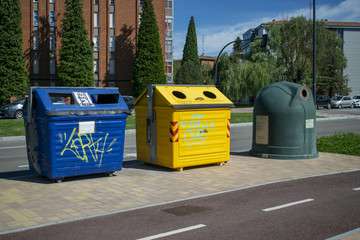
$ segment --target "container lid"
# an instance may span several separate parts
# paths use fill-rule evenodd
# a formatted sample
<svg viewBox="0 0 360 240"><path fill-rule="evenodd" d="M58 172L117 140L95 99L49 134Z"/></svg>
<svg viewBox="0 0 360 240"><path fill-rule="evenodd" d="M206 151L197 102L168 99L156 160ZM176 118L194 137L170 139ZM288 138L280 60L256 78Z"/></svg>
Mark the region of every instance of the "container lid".
<svg viewBox="0 0 360 240"><path fill-rule="evenodd" d="M175 109L205 108L233 108L234 106L232 102L222 93L214 86L194 85L154 85L154 106L170 106ZM146 90L135 100L134 105L138 105L145 97L147 92Z"/></svg>
<svg viewBox="0 0 360 240"><path fill-rule="evenodd" d="M125 102L121 96L117 88L81 88L51 87L53 88L45 87L31 87L31 94L29 94L29 102L33 101L33 94L37 96L43 105L47 116L61 116L84 115L102 115L113 114L128 113L128 108Z"/></svg>

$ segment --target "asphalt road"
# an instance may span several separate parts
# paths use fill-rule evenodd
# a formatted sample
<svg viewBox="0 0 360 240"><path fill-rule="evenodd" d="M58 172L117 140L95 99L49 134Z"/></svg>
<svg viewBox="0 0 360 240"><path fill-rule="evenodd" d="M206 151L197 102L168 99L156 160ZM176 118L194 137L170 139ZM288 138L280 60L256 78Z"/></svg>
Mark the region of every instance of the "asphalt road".
<svg viewBox="0 0 360 240"><path fill-rule="evenodd" d="M13 177L25 175L29 175L25 141L13 141L9 142L0 142L0 178L9 177ZM331 135L335 133L350 132L360 133L360 119L340 119L338 120L333 120L317 121L317 136ZM251 149L252 139L252 126L237 126L231 128L231 139L230 152L243 152ZM132 164L136 159L136 143L135 130L127 131L126 130L123 165Z"/></svg>
<svg viewBox="0 0 360 240"><path fill-rule="evenodd" d="M359 228L360 224L360 172L345 173L270 184L246 189L242 189L204 197L134 210L77 221L73 221L35 229L4 235L0 235L0 239L106 239L156 239L162 237L166 239L258 239L312 239L310 240L325 239Z"/></svg>

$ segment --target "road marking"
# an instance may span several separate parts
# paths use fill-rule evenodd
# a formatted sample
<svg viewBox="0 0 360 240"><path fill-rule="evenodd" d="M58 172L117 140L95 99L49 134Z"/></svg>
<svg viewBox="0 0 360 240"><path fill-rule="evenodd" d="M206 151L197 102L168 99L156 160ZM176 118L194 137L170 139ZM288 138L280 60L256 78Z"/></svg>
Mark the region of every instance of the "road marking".
<svg viewBox="0 0 360 240"><path fill-rule="evenodd" d="M156 239L172 235L188 231L194 230L200 228L207 226L203 224L199 224L197 225L196 225L189 227L176 230L163 233L162 233L155 235L143 238L137 239L140 240L149 240Z"/></svg>
<svg viewBox="0 0 360 240"><path fill-rule="evenodd" d="M125 154L124 157L137 157L137 154L135 153L128 153L130 154Z"/></svg>
<svg viewBox="0 0 360 240"><path fill-rule="evenodd" d="M1 147L0 150L7 149L11 149L20 148L24 148L27 146L14 146L10 147Z"/></svg>
<svg viewBox="0 0 360 240"><path fill-rule="evenodd" d="M360 186L359 188L355 188L352 190L359 191L360 190Z"/></svg>
<svg viewBox="0 0 360 240"><path fill-rule="evenodd" d="M285 208L291 206L300 204L312 201L314 201L314 199L306 199L304 200L298 201L282 205L270 208L263 209L263 211L267 212L270 211L277 210L283 208Z"/></svg>
<svg viewBox="0 0 360 240"><path fill-rule="evenodd" d="M28 165L21 165L17 167L21 168L26 168L30 166Z"/></svg>

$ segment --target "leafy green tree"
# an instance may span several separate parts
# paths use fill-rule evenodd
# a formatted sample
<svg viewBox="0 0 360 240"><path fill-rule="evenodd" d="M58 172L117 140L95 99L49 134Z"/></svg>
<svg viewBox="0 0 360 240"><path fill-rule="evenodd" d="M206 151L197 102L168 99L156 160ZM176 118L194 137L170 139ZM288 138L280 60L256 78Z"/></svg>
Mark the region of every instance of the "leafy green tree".
<svg viewBox="0 0 360 240"><path fill-rule="evenodd" d="M284 67L286 78L288 81L292 81L297 78L297 73L299 69L303 69L304 75L311 71L311 60L310 56L312 55L312 21L306 19L306 18L302 16L300 17L292 18L288 21L286 21L281 26L272 24L269 29L269 33L272 43L269 43L269 45L276 56L278 61L281 61L281 63Z"/></svg>
<svg viewBox="0 0 360 240"><path fill-rule="evenodd" d="M22 29L20 28L22 15L21 14L19 0L2 0L0 3L0 76L0 105L9 101L12 96L18 98L24 96L29 83L28 74L25 67L24 53L22 47Z"/></svg>
<svg viewBox="0 0 360 240"><path fill-rule="evenodd" d="M339 94L348 95L350 90L347 86L347 77L342 75L342 71L345 67L346 69L347 61L345 57L341 48L343 43L342 39L338 37L337 33L334 31L330 31L325 28L325 23L322 21L318 23L317 36L317 59L316 63L317 69L316 77L317 85L317 92L320 94L327 94L333 97L337 93Z"/></svg>
<svg viewBox="0 0 360 240"><path fill-rule="evenodd" d="M203 84L202 76L201 73L200 69L198 65L192 61L187 60L183 65L182 63L182 65L177 72L176 77L176 83L179 84ZM200 78L200 82L199 80Z"/></svg>
<svg viewBox="0 0 360 240"><path fill-rule="evenodd" d="M60 34L62 38L62 45L59 51L59 59L60 63L58 66L57 76L62 86L77 86L81 87L90 86L94 86L93 63L93 49L89 40L88 39L88 32L84 26L85 22L83 15L81 0L65 0L65 6L66 10L64 14L64 18L62 22L62 28Z"/></svg>
<svg viewBox="0 0 360 240"><path fill-rule="evenodd" d="M284 69L285 80L292 81L297 78L297 72L300 68L303 73L302 83L308 85L312 85L312 67L313 55L312 42L313 30L312 21L308 20L304 17L296 17L284 22L284 25L272 25L267 28L269 39L268 48L277 61L276 66ZM317 89L317 93L326 94L332 96L336 93L347 94L349 90L346 85L347 81L347 77L342 76L343 69L346 67L346 59L342 50L341 51L342 41L338 36L336 32L327 29L324 21L316 21L316 63Z"/></svg>
<svg viewBox="0 0 360 240"><path fill-rule="evenodd" d="M233 54L241 54L242 50L242 42L240 38L241 37L238 37L234 40L237 42L234 42L233 47L232 55Z"/></svg>
<svg viewBox="0 0 360 240"><path fill-rule="evenodd" d="M203 84L203 80L201 74L201 68L198 53L197 41L194 17L192 16L189 23L188 28L185 45L183 51L183 56L180 68L175 76L174 82L178 84ZM186 73L187 70L191 70L191 74Z"/></svg>
<svg viewBox="0 0 360 240"><path fill-rule="evenodd" d="M133 96L139 96L143 90L147 87L148 84L166 84L166 79L164 63L160 41L159 31L153 6L152 0L143 0L143 11L141 14L141 21L139 31L139 35L135 57L133 72L133 77L132 81L133 85Z"/></svg>
<svg viewBox="0 0 360 240"><path fill-rule="evenodd" d="M209 62L208 64L201 66L201 71L202 77L204 81L204 84L209 85L214 85L214 80L213 69L210 65Z"/></svg>

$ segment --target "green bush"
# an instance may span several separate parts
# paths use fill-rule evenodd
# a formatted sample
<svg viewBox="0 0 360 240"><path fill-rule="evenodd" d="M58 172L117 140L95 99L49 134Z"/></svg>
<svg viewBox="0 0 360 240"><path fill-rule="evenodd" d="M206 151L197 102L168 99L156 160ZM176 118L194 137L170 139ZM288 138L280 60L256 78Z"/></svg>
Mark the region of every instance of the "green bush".
<svg viewBox="0 0 360 240"><path fill-rule="evenodd" d="M341 134L336 134L332 136L330 136L318 137L316 143L317 141L317 150L320 152L328 152L341 154L352 155L360 156L360 147L359 149L360 142L360 135L355 133L349 132Z"/></svg>

